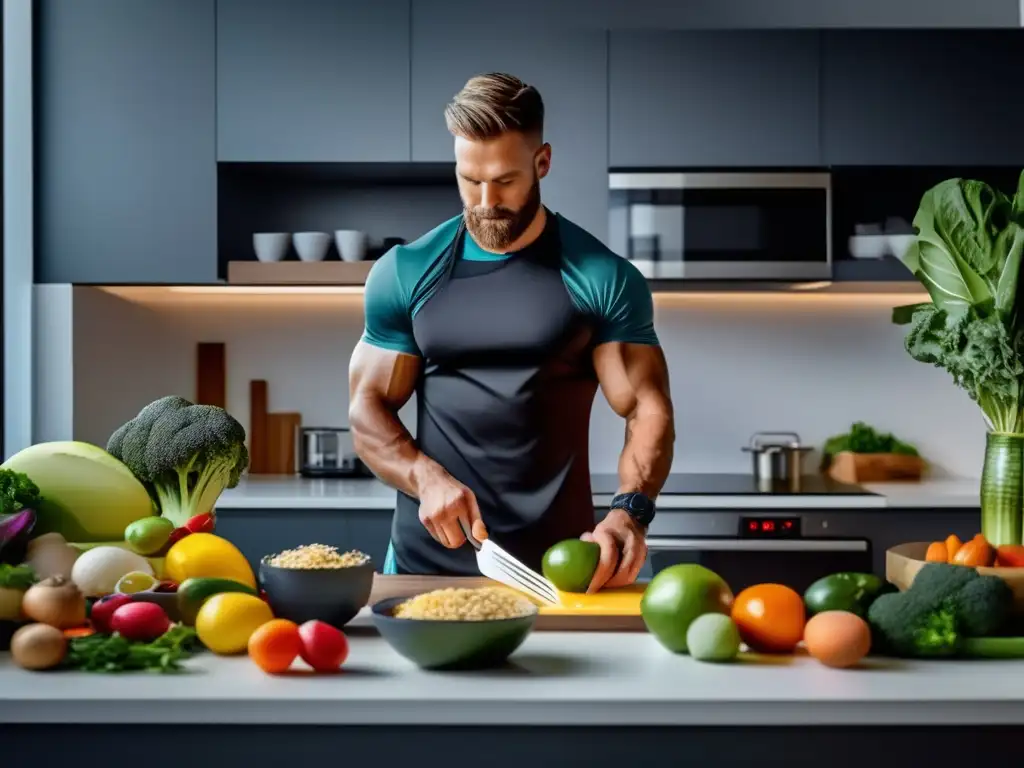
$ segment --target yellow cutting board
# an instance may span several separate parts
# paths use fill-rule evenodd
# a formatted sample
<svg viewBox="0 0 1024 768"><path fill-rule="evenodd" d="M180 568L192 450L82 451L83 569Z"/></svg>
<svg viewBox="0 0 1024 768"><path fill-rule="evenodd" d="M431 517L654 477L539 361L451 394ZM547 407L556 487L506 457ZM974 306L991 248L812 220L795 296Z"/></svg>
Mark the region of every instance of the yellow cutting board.
<svg viewBox="0 0 1024 768"><path fill-rule="evenodd" d="M538 611L542 615L574 616L579 615L598 616L640 616L640 603L646 584L636 584L625 587L603 590L595 594L584 594L560 592L561 606L542 605Z"/></svg>
<svg viewBox="0 0 1024 768"><path fill-rule="evenodd" d="M540 606L535 628L540 631L634 631L639 632L646 631L640 612L640 601L647 584L635 584L628 587L603 590L596 594L560 593L562 606ZM440 588L493 586L495 582L483 577L442 577L375 574L370 603L390 597L406 597Z"/></svg>

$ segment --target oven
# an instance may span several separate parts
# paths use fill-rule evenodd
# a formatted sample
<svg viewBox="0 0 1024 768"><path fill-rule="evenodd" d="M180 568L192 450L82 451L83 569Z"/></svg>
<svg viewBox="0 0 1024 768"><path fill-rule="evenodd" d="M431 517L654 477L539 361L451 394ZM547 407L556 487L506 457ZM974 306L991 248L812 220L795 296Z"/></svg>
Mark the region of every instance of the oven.
<svg viewBox="0 0 1024 768"><path fill-rule="evenodd" d="M816 281L832 279L832 203L830 174L823 172L644 172L612 171L609 176L609 243L612 250L634 263L647 278L667 280L722 280Z"/></svg>
<svg viewBox="0 0 1024 768"><path fill-rule="evenodd" d="M804 509L792 511L783 510L743 511L715 510L678 512L660 509L648 533L649 571L645 576L651 577L667 567L683 563L697 563L720 575L735 593L752 585L773 582L787 585L801 593L817 579L840 571L877 572L871 540L857 523L857 515Z"/></svg>

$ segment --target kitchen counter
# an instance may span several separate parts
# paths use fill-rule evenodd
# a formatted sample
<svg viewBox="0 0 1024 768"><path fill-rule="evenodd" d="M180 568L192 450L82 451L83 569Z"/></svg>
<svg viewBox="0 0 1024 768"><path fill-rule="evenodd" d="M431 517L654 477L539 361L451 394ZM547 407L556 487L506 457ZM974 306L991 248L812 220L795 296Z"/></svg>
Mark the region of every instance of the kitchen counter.
<svg viewBox="0 0 1024 768"><path fill-rule="evenodd" d="M350 630L351 653L343 675L265 676L248 658L221 658L205 653L187 662L192 672L179 675L132 674L32 673L13 667L8 654L0 654L0 723L192 724L305 725L523 725L588 726L829 725L1024 725L1024 689L1018 683L1024 662L903 661L869 658L861 670L831 670L805 656L756 659L725 665L707 664L667 652L647 633L533 633L503 669L483 672L435 673L421 671L389 648L372 630ZM610 696L620 705L609 706Z"/></svg>
<svg viewBox="0 0 1024 768"><path fill-rule="evenodd" d="M735 508L765 509L805 507L809 508L866 509L942 507L980 507L980 480L967 478L943 478L911 482L874 483L863 486L874 495L849 496L827 495L714 495L704 496L682 495L662 495L657 502L660 510ZM217 504L218 510L243 509L374 509L393 511L397 492L375 479L309 479L298 476L250 476L243 479L237 488L225 490ZM610 496L594 495L595 507L607 506Z"/></svg>

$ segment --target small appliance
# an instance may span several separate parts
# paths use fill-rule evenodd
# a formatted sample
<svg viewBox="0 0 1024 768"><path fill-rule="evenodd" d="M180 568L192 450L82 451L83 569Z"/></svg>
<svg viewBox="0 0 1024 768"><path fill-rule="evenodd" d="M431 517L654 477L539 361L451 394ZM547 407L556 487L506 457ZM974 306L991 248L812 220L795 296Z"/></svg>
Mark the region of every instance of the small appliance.
<svg viewBox="0 0 1024 768"><path fill-rule="evenodd" d="M300 475L312 478L373 478L372 474L355 452L350 430L346 427L302 427L300 437Z"/></svg>

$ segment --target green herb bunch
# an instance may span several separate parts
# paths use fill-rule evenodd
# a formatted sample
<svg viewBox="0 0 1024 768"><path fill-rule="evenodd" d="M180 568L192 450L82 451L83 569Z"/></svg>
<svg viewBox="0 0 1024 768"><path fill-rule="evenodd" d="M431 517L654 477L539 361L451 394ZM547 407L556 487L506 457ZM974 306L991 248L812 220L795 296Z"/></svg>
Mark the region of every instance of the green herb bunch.
<svg viewBox="0 0 1024 768"><path fill-rule="evenodd" d="M909 326L904 347L913 359L942 368L978 404L991 432L1014 434L1024 433L1024 316L1018 298L1018 280L1024 248L1024 172L1012 198L982 181L955 178L946 180L925 191L913 223L918 235L901 259L927 290L932 301L895 308L892 322Z"/></svg>

